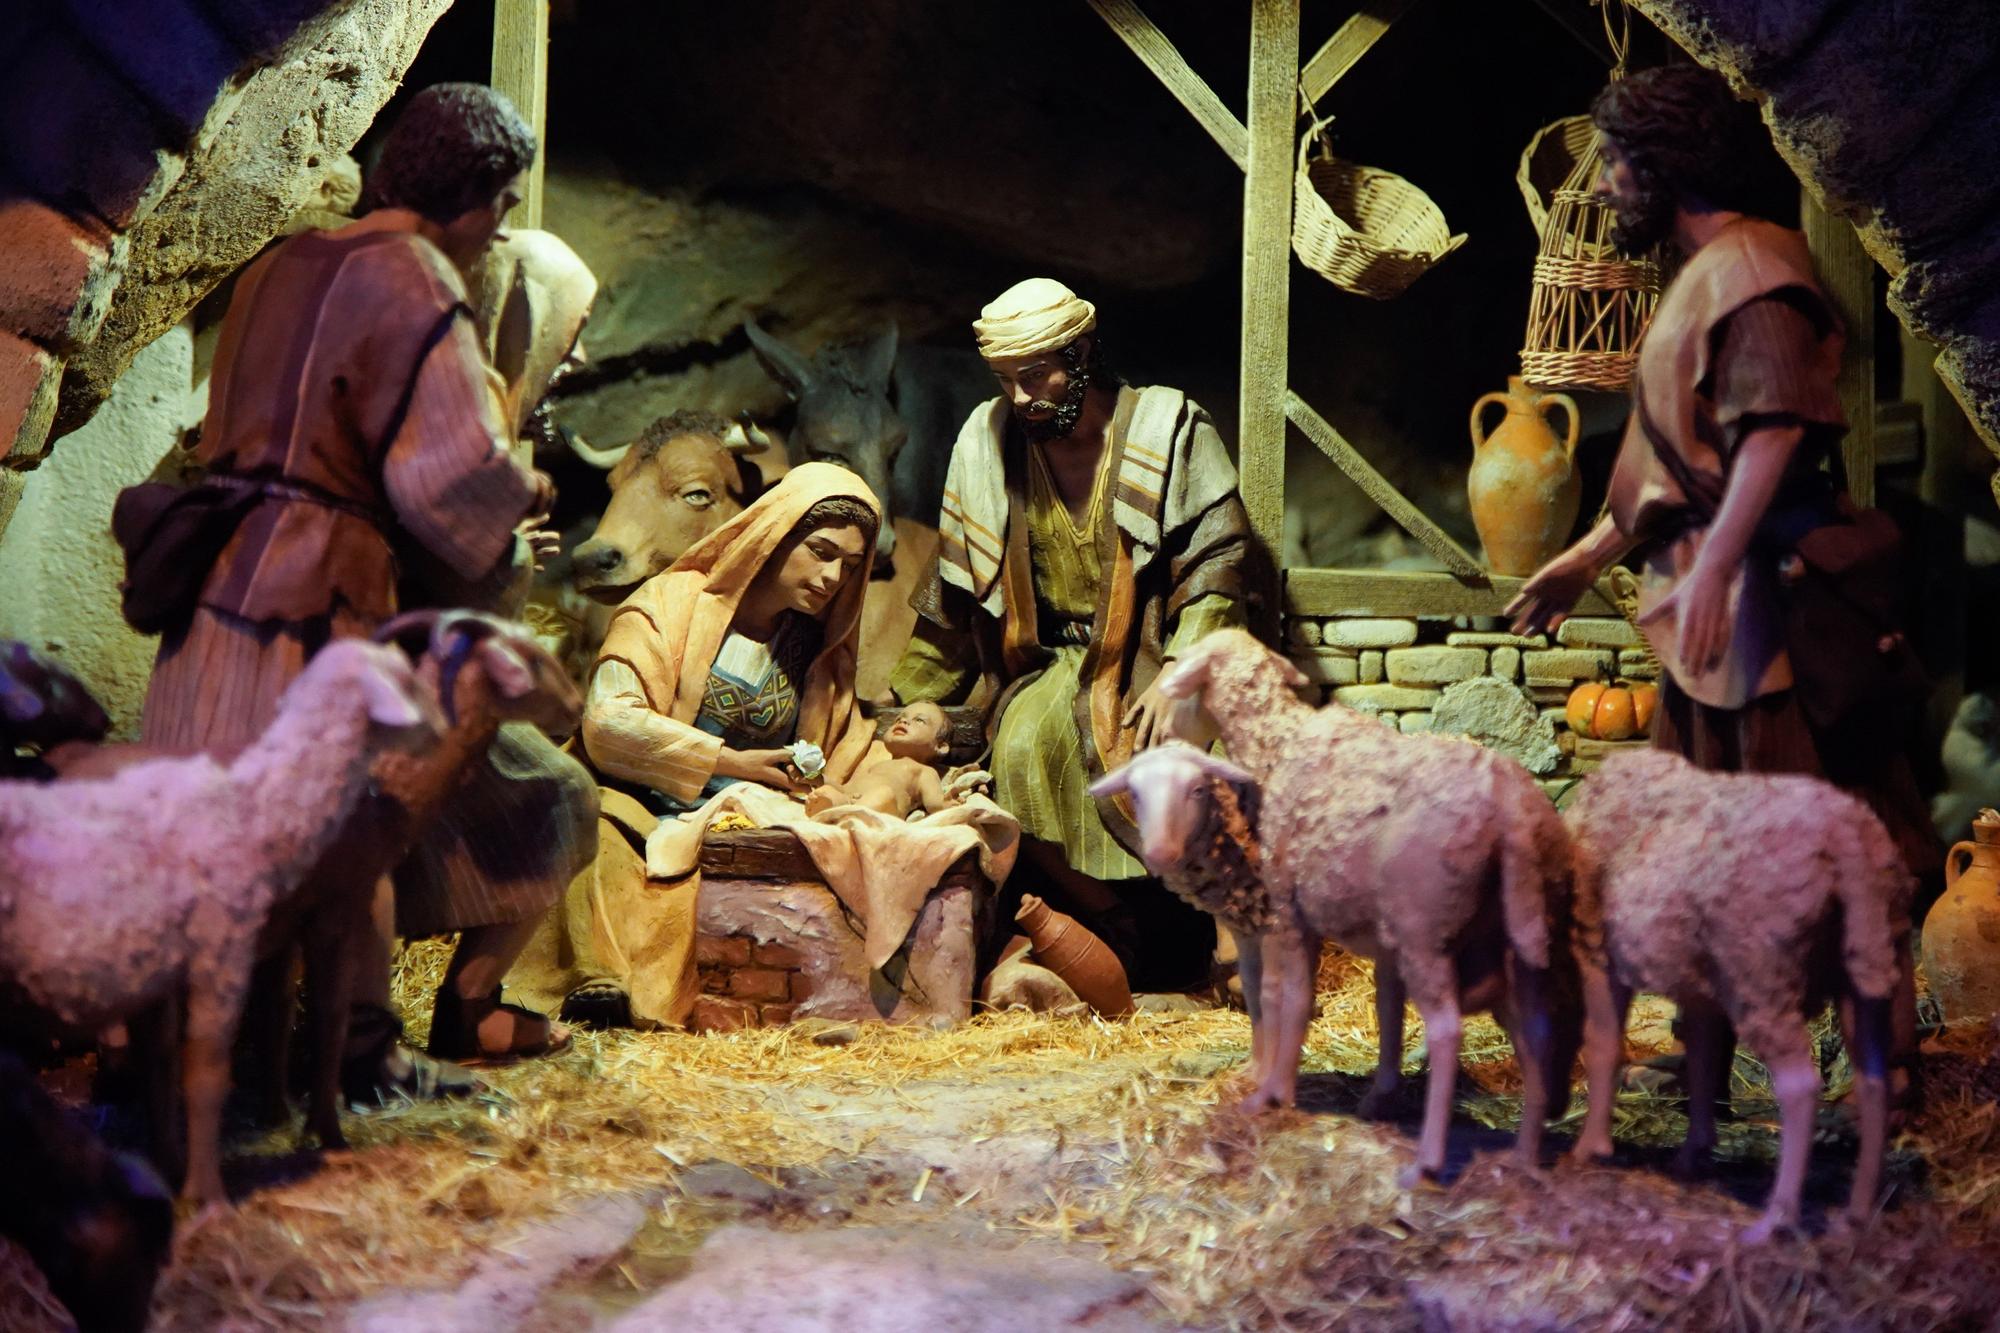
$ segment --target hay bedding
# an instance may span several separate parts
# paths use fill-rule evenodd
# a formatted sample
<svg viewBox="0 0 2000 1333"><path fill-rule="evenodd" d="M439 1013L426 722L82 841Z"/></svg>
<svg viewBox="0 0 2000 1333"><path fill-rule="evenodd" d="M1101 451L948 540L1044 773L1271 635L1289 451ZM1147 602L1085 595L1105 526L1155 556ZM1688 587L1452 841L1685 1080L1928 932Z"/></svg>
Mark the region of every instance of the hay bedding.
<svg viewBox="0 0 2000 1333"><path fill-rule="evenodd" d="M674 1034L579 1034L576 1054L495 1074L503 1095L469 1104L402 1108L349 1120L353 1152L317 1165L295 1158L291 1133L235 1143L232 1184L260 1183L235 1212L183 1237L156 1306L160 1328L337 1328L341 1309L372 1294L453 1283L520 1226L594 1195L653 1189L658 1204L633 1246L594 1276L577 1277L522 1326L576 1329L682 1274L704 1234L734 1219L785 1229L849 1224L943 1228L972 1245L1065 1243L1146 1278L1163 1319L1196 1327L1278 1329L1974 1329L2000 1324L2000 1045L1990 1034L1954 1037L1932 1053L1929 1109L1894 1145L1891 1208L1867 1226L1744 1251L1731 1238L1757 1212L1776 1139L1766 1088L1738 1086L1739 1124L1725 1124L1723 1179L1688 1187L1667 1179L1663 1165L1684 1124L1676 1104L1635 1095L1621 1101L1618 1134L1634 1160L1618 1167L1521 1172L1505 1156L1515 1078L1504 1038L1487 1023L1470 1024L1451 1184L1406 1194L1393 1185L1414 1125L1368 1126L1347 1115L1373 1062L1374 1026L1366 966L1332 963L1308 1049L1301 1110L1249 1122L1221 1108L1232 1078L1209 1071L1247 1054L1248 1023L1239 1013L1147 1014L1116 1024L1015 1014L987 1016L948 1032L863 1028L848 1045L821 1045L792 1029L703 1038ZM0 1329L56 1328L31 1282L11 1282L0 1254ZM1808 1207L1838 1208L1852 1147L1820 1148ZM414 999L442 968L442 946L409 949L399 964L399 994ZM750 1190L694 1187L735 1168Z"/></svg>

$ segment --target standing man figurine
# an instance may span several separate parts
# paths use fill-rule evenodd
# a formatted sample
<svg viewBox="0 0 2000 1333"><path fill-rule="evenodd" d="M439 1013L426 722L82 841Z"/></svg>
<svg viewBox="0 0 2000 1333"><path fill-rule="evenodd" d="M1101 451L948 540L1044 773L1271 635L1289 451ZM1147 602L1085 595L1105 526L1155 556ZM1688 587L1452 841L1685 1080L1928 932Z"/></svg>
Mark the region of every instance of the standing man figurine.
<svg viewBox="0 0 2000 1333"><path fill-rule="evenodd" d="M536 151L532 132L505 97L484 85L443 84L419 92L390 131L369 181L364 217L335 231L305 231L274 247L242 274L222 327L199 452L207 487L249 501L194 597L163 636L143 712L144 740L173 750L232 749L256 737L273 716L282 691L317 650L334 638L365 635L396 612L399 562L433 563L471 588L503 589L514 581L547 496L535 478L508 457L512 438L469 306L463 275L495 237ZM553 1039L546 1020L485 1006L526 935L512 924L471 921L452 966L469 1032L449 1034L461 1048L546 1049ZM375 1037L368 1067L347 1079L422 1095L437 1090L441 1068L396 1045L393 1015L382 1024L357 1023L356 1040ZM190 559L187 550L131 551L134 571ZM390 899L386 880L375 912L386 930Z"/></svg>
<svg viewBox="0 0 2000 1333"><path fill-rule="evenodd" d="M1153 683L1165 661L1216 627L1242 624L1264 590L1232 463L1208 415L1177 389L1124 386L1107 368L1096 333L1096 309L1057 281L1037 277L1017 284L985 307L973 330L1002 394L974 411L956 441L949 466L934 569L914 598L918 626L890 684L900 701L962 702L983 682L992 711L994 799L1021 820L1024 864L1118 951L1136 989L1184 987L1204 977L1214 935L1207 921L1147 877L1128 810L1088 795L1090 782L1164 735L1165 715Z"/></svg>
<svg viewBox="0 0 2000 1333"><path fill-rule="evenodd" d="M1535 574L1507 610L1518 633L1537 632L1558 624L1607 566L1636 545L1644 550L1639 620L1665 670L1652 741L1710 770L1812 772L1853 790L1880 813L1916 874L1933 873L1938 859L1925 810L1887 715L1898 701L1878 698L1836 717L1819 703L1844 692L1828 676L1867 662L1878 641L1788 643L1780 570L1803 536L1846 520L1833 465L1846 424L1836 387L1843 338L1835 312L1816 280L1803 235L1762 216L1772 180L1784 178L1754 110L1736 101L1721 78L1696 66L1649 69L1608 85L1592 111L1604 139L1604 172L1596 187L1617 211L1616 242L1631 254L1669 243L1685 259L1644 336L1631 392L1632 411L1612 476L1606 513L1586 536Z"/></svg>

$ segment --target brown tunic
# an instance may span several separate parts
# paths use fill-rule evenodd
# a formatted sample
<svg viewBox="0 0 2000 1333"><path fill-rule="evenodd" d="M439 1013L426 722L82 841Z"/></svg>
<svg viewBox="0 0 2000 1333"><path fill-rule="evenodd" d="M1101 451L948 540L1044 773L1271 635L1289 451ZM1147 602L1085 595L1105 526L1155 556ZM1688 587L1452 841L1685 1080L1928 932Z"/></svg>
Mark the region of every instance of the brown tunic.
<svg viewBox="0 0 2000 1333"><path fill-rule="evenodd" d="M278 245L244 272L219 339L199 459L209 471L280 483L285 493L267 495L245 518L209 574L190 624L163 639L147 695L142 727L147 742L174 750L235 749L261 733L310 654L332 638L367 633L397 609L398 548L413 548L471 582L492 573L515 549L514 527L536 498L533 480L507 458L505 426L456 270L439 250L415 233L412 215L385 211L337 232L305 232ZM547 907L554 893L540 880L508 890L479 888L424 915L459 926L515 920Z"/></svg>

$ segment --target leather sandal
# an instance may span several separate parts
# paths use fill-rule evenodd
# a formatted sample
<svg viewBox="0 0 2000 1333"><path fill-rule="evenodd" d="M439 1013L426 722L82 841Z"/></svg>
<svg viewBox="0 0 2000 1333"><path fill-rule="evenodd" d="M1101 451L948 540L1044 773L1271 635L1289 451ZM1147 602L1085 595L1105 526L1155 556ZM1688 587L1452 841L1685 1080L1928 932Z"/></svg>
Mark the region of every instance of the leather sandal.
<svg viewBox="0 0 2000 1333"><path fill-rule="evenodd" d="M584 982L572 990L564 999L558 1012L561 1021L593 1029L629 1028L634 1026L629 993L615 982L606 980Z"/></svg>
<svg viewBox="0 0 2000 1333"><path fill-rule="evenodd" d="M395 1014L374 1004L354 1006L341 1076L343 1097L352 1105L371 1106L403 1100L426 1101L475 1096L491 1089L464 1066L437 1059L402 1043L403 1023Z"/></svg>
<svg viewBox="0 0 2000 1333"><path fill-rule="evenodd" d="M481 999L464 999L449 982L439 988L434 1005L429 1049L432 1056L449 1060L468 1068L490 1067L559 1054L571 1048L573 1038L566 1032L558 1034L549 1018L519 1005L503 1002L499 985ZM488 1051L480 1046L479 1030L485 1018L495 1012L506 1012L513 1020L512 1038L504 1051Z"/></svg>

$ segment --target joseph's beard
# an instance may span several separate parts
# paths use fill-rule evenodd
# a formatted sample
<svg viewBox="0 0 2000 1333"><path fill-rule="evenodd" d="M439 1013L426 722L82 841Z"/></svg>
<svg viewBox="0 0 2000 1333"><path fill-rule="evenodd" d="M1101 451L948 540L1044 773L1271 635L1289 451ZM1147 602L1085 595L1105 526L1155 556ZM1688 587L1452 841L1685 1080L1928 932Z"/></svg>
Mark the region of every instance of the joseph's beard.
<svg viewBox="0 0 2000 1333"><path fill-rule="evenodd" d="M1047 414L1033 417L1022 415L1018 416L1024 434L1031 442L1042 443L1068 436L1080 421L1090 380L1088 372L1080 369L1072 372L1065 398L1060 403L1038 400L1030 404L1027 411Z"/></svg>
<svg viewBox="0 0 2000 1333"><path fill-rule="evenodd" d="M1611 236L1614 246L1628 258L1642 258L1666 243L1672 235L1674 208L1664 192L1642 189L1630 206L1613 205L1614 221Z"/></svg>

